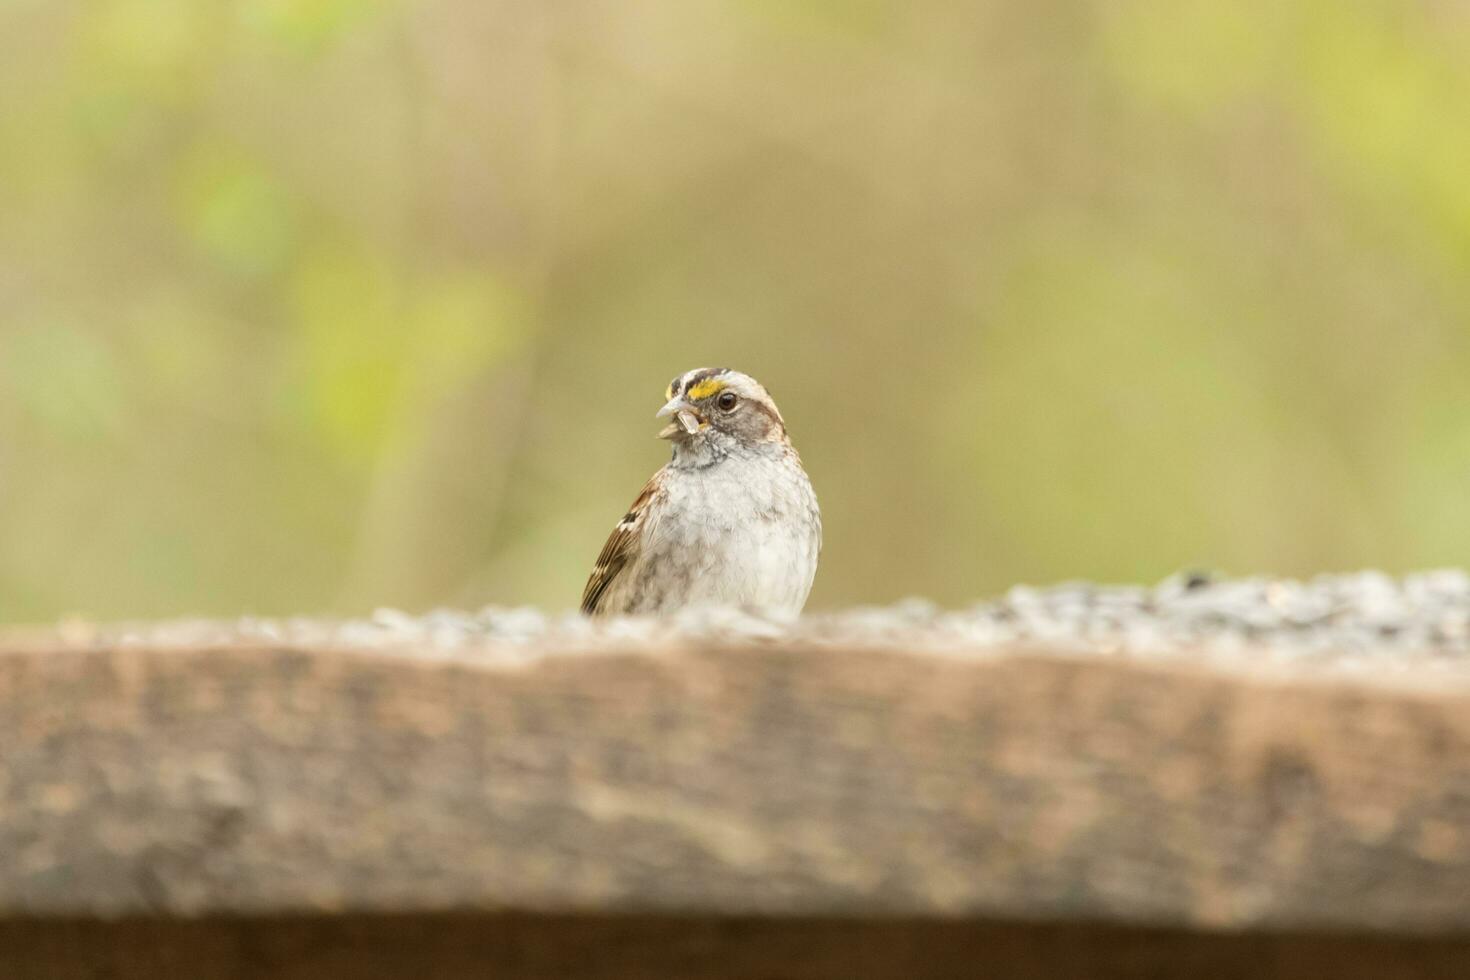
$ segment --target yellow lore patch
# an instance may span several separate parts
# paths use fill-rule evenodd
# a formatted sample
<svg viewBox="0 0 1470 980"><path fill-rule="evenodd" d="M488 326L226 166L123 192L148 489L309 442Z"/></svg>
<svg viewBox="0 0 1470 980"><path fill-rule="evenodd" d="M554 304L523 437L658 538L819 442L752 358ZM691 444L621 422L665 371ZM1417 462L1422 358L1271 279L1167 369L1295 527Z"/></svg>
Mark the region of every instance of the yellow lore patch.
<svg viewBox="0 0 1470 980"><path fill-rule="evenodd" d="M685 398L692 401L705 399L721 391L727 386L725 381L713 378L704 380L691 387L686 393Z"/></svg>

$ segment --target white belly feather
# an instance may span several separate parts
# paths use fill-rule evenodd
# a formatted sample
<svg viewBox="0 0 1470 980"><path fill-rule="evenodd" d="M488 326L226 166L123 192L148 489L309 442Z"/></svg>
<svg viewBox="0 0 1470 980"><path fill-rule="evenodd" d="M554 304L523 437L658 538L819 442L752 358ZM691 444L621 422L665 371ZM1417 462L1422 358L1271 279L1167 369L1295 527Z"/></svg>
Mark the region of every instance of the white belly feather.
<svg viewBox="0 0 1470 980"><path fill-rule="evenodd" d="M692 605L713 604L753 607L780 615L795 615L801 611L813 583L820 547L820 522L815 495L804 472L792 458L731 458L709 467L681 471L679 480L670 481L656 521L646 532L637 564L642 565L627 580L660 583L645 595L629 597L637 612L655 612ZM656 563L657 574L643 575Z"/></svg>

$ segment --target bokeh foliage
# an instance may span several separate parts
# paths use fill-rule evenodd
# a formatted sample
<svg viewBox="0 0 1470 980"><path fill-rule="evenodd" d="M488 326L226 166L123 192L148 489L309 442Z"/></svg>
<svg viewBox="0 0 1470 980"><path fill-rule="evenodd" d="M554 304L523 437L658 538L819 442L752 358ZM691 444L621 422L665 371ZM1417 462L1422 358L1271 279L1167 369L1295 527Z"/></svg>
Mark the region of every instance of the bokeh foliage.
<svg viewBox="0 0 1470 980"><path fill-rule="evenodd" d="M314 611L495 602L571 605L607 529L663 455L651 416L668 376L696 364L733 364L764 379L780 401L824 502L828 541L815 606L924 594L951 604L1027 579L1154 579L1185 565L1286 573L1466 563L1470 550L1470 13L1448 2L1209 2L706 0L635 4L438 0L0 2L0 620Z"/></svg>

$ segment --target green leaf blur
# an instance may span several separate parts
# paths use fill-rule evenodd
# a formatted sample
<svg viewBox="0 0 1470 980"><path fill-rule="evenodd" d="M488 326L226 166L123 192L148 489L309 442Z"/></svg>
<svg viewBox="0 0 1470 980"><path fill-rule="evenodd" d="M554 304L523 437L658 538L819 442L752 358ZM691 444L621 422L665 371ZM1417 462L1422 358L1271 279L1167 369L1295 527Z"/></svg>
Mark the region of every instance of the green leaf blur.
<svg viewBox="0 0 1470 980"><path fill-rule="evenodd" d="M1465 564L1470 547L1470 78L1470 14L1456 4L1126 0L1110 3L748 1L599 6L432 0L321 0L221 6L165 0L110 0L82 6L0 1L0 621L238 613L356 612L378 605L573 604L605 534L664 455L652 416L669 376L700 364L733 364L765 380L780 403L825 505L826 547L813 607L922 595L957 604L1025 579L1154 580L1185 566L1284 573Z"/></svg>

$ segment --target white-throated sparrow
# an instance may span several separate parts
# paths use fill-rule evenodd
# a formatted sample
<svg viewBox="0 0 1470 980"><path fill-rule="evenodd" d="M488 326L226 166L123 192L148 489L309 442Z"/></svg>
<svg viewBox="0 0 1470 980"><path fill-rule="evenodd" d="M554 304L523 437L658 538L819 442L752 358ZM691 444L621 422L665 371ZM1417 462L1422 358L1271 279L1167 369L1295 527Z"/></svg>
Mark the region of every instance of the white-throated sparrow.
<svg viewBox="0 0 1470 980"><path fill-rule="evenodd" d="M699 368L675 377L665 394L666 403L656 416L671 421L658 435L673 443L672 459L650 479L607 540L584 590L581 607L588 615L660 614L695 605L728 605L794 617L802 609L812 585L821 545L821 522L816 496L788 436L783 418L765 388L748 375L725 368Z"/></svg>

